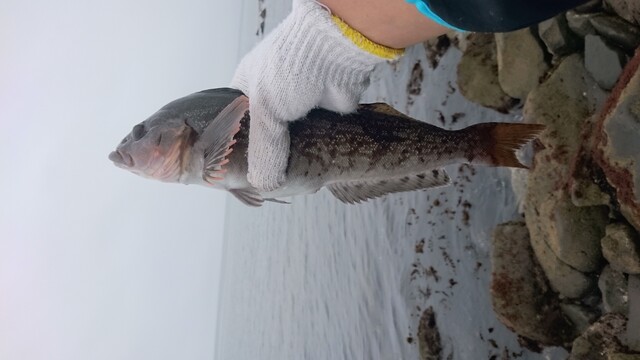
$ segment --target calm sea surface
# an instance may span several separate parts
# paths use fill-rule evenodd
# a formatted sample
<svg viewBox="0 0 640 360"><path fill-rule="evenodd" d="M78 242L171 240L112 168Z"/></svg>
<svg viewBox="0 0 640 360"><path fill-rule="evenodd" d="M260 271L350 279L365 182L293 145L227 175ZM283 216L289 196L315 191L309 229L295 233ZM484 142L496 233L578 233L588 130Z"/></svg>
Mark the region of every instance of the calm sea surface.
<svg viewBox="0 0 640 360"><path fill-rule="evenodd" d="M495 224L519 218L509 170L453 165L447 169L454 182L452 186L426 191L397 194L359 205L344 205L325 190L313 195L292 198L292 205L268 204L258 209L247 208L231 197L228 206L216 345L217 359L419 359L415 338L419 318L424 308L433 307L442 340L444 359L559 359L564 352L556 350L536 355L521 348L515 336L497 321L491 309L489 294L490 268L490 236ZM423 46L412 48L398 64L381 66L374 75L372 85L365 97L366 102L383 101L418 119L449 128L461 128L477 122L496 121L519 121L518 115L505 115L470 104L457 92L455 81L455 66L461 53L452 46L435 69L430 69ZM240 37L244 52L257 41L261 20L259 2L246 0L245 5L244 33ZM265 33L290 10L290 1L279 0L266 3ZM412 86L417 95L408 95L407 86ZM422 78L416 76L419 68L423 71Z"/></svg>

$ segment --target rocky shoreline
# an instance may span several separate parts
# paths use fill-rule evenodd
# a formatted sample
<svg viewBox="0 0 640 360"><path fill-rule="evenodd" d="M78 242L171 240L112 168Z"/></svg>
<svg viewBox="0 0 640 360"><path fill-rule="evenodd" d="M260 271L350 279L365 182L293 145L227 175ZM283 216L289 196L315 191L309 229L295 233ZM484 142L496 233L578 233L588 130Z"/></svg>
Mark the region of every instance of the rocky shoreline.
<svg viewBox="0 0 640 360"><path fill-rule="evenodd" d="M522 338L522 343L533 350L548 346L563 346L571 351L570 359L640 359L640 49L640 2L633 0L604 0L591 2L531 28L504 34L458 34L449 36L449 40L464 52L458 67L458 86L462 94L471 101L501 112L507 112L522 103L524 122L545 124L547 129L533 147L530 171L513 170L513 180L519 184L523 221L503 224L495 229L492 258L492 294L494 309L499 319ZM439 40L424 46L437 58Z"/></svg>

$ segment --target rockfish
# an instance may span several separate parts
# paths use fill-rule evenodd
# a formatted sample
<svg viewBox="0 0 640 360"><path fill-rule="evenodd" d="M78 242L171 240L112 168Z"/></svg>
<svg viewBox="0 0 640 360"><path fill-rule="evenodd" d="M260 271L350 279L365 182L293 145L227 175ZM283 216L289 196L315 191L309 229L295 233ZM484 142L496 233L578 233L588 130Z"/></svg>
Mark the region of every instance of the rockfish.
<svg viewBox="0 0 640 360"><path fill-rule="evenodd" d="M324 187L344 203L355 203L392 193L443 186L450 183L450 178L442 167L449 164L465 163L524 168L515 155L515 151L540 133L545 126L536 124L484 123L452 132L411 118L382 103L360 105L355 113L341 114L322 109L314 109L303 118L289 123L290 151L285 181L280 188L269 192L258 192L247 180L248 165L247 156L249 133L249 100L242 92L226 88L198 92L171 102L132 129L108 157L118 166L139 175L167 182L203 185L228 191L245 204L258 207L266 200L281 202L277 199L295 195L313 193Z"/></svg>

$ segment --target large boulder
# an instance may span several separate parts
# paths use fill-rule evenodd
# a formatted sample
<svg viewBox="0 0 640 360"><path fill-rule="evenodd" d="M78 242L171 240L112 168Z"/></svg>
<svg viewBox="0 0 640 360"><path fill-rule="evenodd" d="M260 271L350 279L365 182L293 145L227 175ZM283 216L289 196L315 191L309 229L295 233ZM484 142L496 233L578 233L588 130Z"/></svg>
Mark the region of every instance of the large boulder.
<svg viewBox="0 0 640 360"><path fill-rule="evenodd" d="M632 350L640 353L640 276L629 276L629 286L628 290L629 294L629 311L627 327L626 345Z"/></svg>
<svg viewBox="0 0 640 360"><path fill-rule="evenodd" d="M531 28L525 28L517 31L505 33L499 33L495 35L497 50L498 76L500 84L505 93L514 98L520 99L524 99L533 88L537 86L549 67L545 61L545 54L540 45L540 41L535 36Z"/></svg>
<svg viewBox="0 0 640 360"><path fill-rule="evenodd" d="M594 156L599 165L603 169L608 181L615 189L621 212L625 217L636 229L640 231L640 98L640 50L627 65L604 108L600 113L596 125L596 139L597 147Z"/></svg>
<svg viewBox="0 0 640 360"><path fill-rule="evenodd" d="M519 335L544 345L564 345L572 340L574 331L570 323L566 321L559 306L558 297L551 289L548 284L543 271L535 259L530 243L528 231L525 224L521 222L510 222L498 226L494 231L493 238L491 291L493 307L498 319L509 328Z"/></svg>
<svg viewBox="0 0 640 360"><path fill-rule="evenodd" d="M469 100L486 107L491 108L503 113L506 113L518 102L503 91L499 83L498 76L498 67L496 55L496 46L493 35L487 34L472 34L466 38L467 42L465 46L465 50L459 63L457 69L457 81L458 87L462 95Z"/></svg>
<svg viewBox="0 0 640 360"><path fill-rule="evenodd" d="M602 249L604 256L609 262L613 268L628 274L640 274L640 238L634 229L622 223L614 223L606 227L606 236L602 238Z"/></svg>
<svg viewBox="0 0 640 360"><path fill-rule="evenodd" d="M594 16L589 21L597 33L610 41L628 51L633 51L640 43L640 29L623 19L616 16L602 15L604 16Z"/></svg>
<svg viewBox="0 0 640 360"><path fill-rule="evenodd" d="M628 282L624 274L608 265L604 268L599 277L598 285L602 295L603 306L605 312L613 312L623 314L627 314L628 310Z"/></svg>
<svg viewBox="0 0 640 360"><path fill-rule="evenodd" d="M604 89L609 90L613 88L619 77L626 61L626 57L624 53L616 47L609 44L601 37L596 35L587 35L585 38L585 66L589 72L600 86Z"/></svg>
<svg viewBox="0 0 640 360"><path fill-rule="evenodd" d="M606 9L615 13L619 16L628 21L637 25L640 25L640 2L636 0L604 0L604 4Z"/></svg>
<svg viewBox="0 0 640 360"><path fill-rule="evenodd" d="M601 240L605 232L605 227L608 222L608 208L604 206L576 207L571 201L568 195L563 193L557 198L550 198L539 207L540 216L548 220L542 223L544 233L548 236L547 242L556 256L566 264L582 272L593 272L599 270L602 264Z"/></svg>
<svg viewBox="0 0 640 360"><path fill-rule="evenodd" d="M627 352L625 347L618 338L625 333L626 327L626 319L622 314L610 313L601 317L597 322L592 325L580 336L574 340L569 360L598 360L607 359L608 354L623 353Z"/></svg>
<svg viewBox="0 0 640 360"><path fill-rule="evenodd" d="M578 49L580 43L577 37L569 29L565 14L561 14L538 24L538 33L540 38L544 43L548 52L554 56L554 62L562 57L571 53Z"/></svg>
<svg viewBox="0 0 640 360"><path fill-rule="evenodd" d="M525 211L525 217L530 234L532 247L553 288L565 297L577 298L585 294L595 283L595 279L580 271L593 271L599 267L599 251L594 246L594 238L602 235L604 210L600 208L580 208L585 211L579 211L572 207L566 191L572 175L571 165L576 159L581 148L581 134L591 113L595 111L597 105L593 99L599 97L592 94L602 92L583 66L583 58L579 55L571 55L563 60L547 79L530 93L524 107L525 122L540 123L547 125L547 129L539 138L542 150L538 151L534 159L534 166L529 177ZM569 229L579 229L583 233L589 233L588 241L582 242L580 238L573 236ZM598 218L593 229L590 224L582 228L572 225L589 222L593 218ZM578 254L575 259L570 252L587 253L587 257Z"/></svg>

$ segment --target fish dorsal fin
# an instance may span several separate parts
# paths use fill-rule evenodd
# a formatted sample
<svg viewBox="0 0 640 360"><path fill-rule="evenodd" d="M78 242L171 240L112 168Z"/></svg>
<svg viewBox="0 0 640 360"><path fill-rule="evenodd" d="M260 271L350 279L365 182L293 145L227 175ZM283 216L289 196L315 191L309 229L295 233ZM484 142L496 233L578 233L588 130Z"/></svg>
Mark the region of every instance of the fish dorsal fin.
<svg viewBox="0 0 640 360"><path fill-rule="evenodd" d="M385 103L373 103L369 104L360 104L359 107L360 109L367 110L391 116L409 118L411 118L407 115L402 113L391 106Z"/></svg>
<svg viewBox="0 0 640 360"><path fill-rule="evenodd" d="M229 192L233 195L239 200L246 205L254 207L260 207L264 201L264 200L260 194L258 194L256 190L252 188L246 188L242 189L230 189Z"/></svg>
<svg viewBox="0 0 640 360"><path fill-rule="evenodd" d="M203 147L204 159L203 178L206 182L211 183L221 180L225 171L223 167L228 161L228 155L232 152L235 141L233 138L240 128L241 121L249 107L248 98L243 95L238 97L223 109L204 131L200 138L195 146Z"/></svg>
<svg viewBox="0 0 640 360"><path fill-rule="evenodd" d="M359 180L335 183L327 186L333 195L343 202L351 204L356 203L383 196L390 193L402 192L429 188L447 185L451 180L444 169L435 169L422 173L409 175L398 177L384 179L366 180Z"/></svg>

